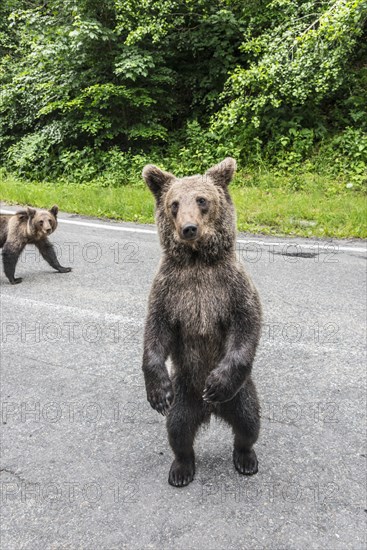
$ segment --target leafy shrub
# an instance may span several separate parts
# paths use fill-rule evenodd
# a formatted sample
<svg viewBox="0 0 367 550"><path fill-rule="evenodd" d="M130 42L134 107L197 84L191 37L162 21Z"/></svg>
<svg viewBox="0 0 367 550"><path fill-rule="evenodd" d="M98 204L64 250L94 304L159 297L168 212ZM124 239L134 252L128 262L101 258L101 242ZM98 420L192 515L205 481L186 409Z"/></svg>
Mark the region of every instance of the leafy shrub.
<svg viewBox="0 0 367 550"><path fill-rule="evenodd" d="M96 179L116 185L139 181L141 167L147 161L153 161L177 173L198 172L228 155L234 155L248 169L296 173L303 169L344 174L359 191L365 180L367 115L366 109L367 69L366 0L267 0L263 2L240 2L232 0L146 0L142 3L134 0L49 0L44 3L31 3L26 0L2 0L0 9L0 160L7 169L27 178L64 178L80 182Z"/></svg>

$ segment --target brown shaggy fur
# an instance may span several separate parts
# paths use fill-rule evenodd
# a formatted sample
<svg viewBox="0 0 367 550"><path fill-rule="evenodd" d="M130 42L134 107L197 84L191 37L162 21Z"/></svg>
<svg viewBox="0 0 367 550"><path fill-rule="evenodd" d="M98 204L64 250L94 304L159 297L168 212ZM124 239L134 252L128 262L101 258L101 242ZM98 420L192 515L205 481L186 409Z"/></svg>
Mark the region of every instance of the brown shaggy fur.
<svg viewBox="0 0 367 550"><path fill-rule="evenodd" d="M49 211L43 210L38 211L33 208L28 207L26 210L22 210L10 215L0 214L0 248L3 248L3 259L4 271L11 284L17 284L21 282L23 278L15 278L15 268L20 255L26 244L34 244L39 250L44 259L56 270L63 273L71 271L71 267L62 267L59 262L53 247L47 236L54 232L57 226L57 218L58 208L55 204Z"/></svg>
<svg viewBox="0 0 367 550"><path fill-rule="evenodd" d="M169 475L169 483L175 486L185 486L194 478L195 464L193 445L196 432L201 423L207 421L212 413L224 419L232 426L235 435L233 458L236 469L243 474L257 473L257 458L252 446L258 437L259 427L259 407L255 388L250 373L260 335L261 307L257 291L241 265L237 262L235 252L235 212L228 190L236 165L234 159L228 158L201 176L178 178L151 165L144 167L143 176L156 199L156 217L163 253L161 264L151 289L145 333L143 364L148 400L153 408L166 415L169 440L175 456ZM165 362L170 355L173 371L169 377Z"/></svg>

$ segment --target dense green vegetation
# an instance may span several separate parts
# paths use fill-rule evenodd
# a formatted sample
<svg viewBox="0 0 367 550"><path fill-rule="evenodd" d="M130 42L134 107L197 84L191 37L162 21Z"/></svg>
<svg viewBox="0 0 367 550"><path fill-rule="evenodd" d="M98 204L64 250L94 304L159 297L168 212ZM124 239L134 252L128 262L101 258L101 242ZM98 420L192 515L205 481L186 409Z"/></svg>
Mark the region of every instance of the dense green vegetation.
<svg viewBox="0 0 367 550"><path fill-rule="evenodd" d="M84 184L80 187L139 185L141 169L146 162L154 162L178 174L200 171L228 155L234 156L241 166L237 185L264 190L259 182L268 181L267 173L284 182L284 200L297 193L313 194L315 180L321 182L319 194L325 198L341 194L343 204L358 202L366 182L367 150L367 0L317 1L313 0L77 0L1 0L0 12L0 160L4 173L26 180ZM3 198L15 199L8 184L8 176L3 176ZM356 225L349 234L361 235Z"/></svg>

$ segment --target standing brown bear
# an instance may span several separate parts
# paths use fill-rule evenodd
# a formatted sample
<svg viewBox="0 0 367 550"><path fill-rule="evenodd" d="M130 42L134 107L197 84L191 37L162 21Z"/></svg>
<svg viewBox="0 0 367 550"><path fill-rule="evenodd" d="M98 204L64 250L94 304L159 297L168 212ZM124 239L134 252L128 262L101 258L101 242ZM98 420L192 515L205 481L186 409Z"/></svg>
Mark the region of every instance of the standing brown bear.
<svg viewBox="0 0 367 550"><path fill-rule="evenodd" d="M43 257L49 264L52 267L61 273L70 272L72 268L61 266L58 260L52 244L48 239L49 235L54 232L57 227L57 220L58 208L55 204L50 210L37 210L29 207L25 210L18 211L14 214L4 214L0 215L0 248L3 248L3 261L4 271L11 284L17 284L21 282L23 278L15 278L15 269L20 255L26 244L34 244L38 249Z"/></svg>
<svg viewBox="0 0 367 550"><path fill-rule="evenodd" d="M258 471L257 457L252 447L258 437L260 424L258 398L250 373L260 335L261 321L261 306L257 291L235 256L235 211L227 188L236 169L235 159L227 158L203 174L180 179L150 164L143 169L143 177L156 199L156 218L163 254L159 270L152 285L146 322L143 361L143 368L148 400L153 408L166 416L169 441L175 455L169 474L169 483L180 488L193 481L195 470L194 439L198 428L213 413L230 424L234 433L233 463L240 474L253 475ZM170 377L165 362L170 355L173 371Z"/></svg>

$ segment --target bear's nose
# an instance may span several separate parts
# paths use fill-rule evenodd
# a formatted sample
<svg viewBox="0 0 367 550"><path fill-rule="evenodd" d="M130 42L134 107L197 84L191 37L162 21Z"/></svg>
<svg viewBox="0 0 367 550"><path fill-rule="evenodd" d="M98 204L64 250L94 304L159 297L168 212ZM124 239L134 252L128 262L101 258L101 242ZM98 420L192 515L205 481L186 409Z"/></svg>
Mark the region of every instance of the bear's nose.
<svg viewBox="0 0 367 550"><path fill-rule="evenodd" d="M187 240L191 240L195 238L197 235L197 229L198 229L196 225L190 223L183 226L182 232L183 238Z"/></svg>

